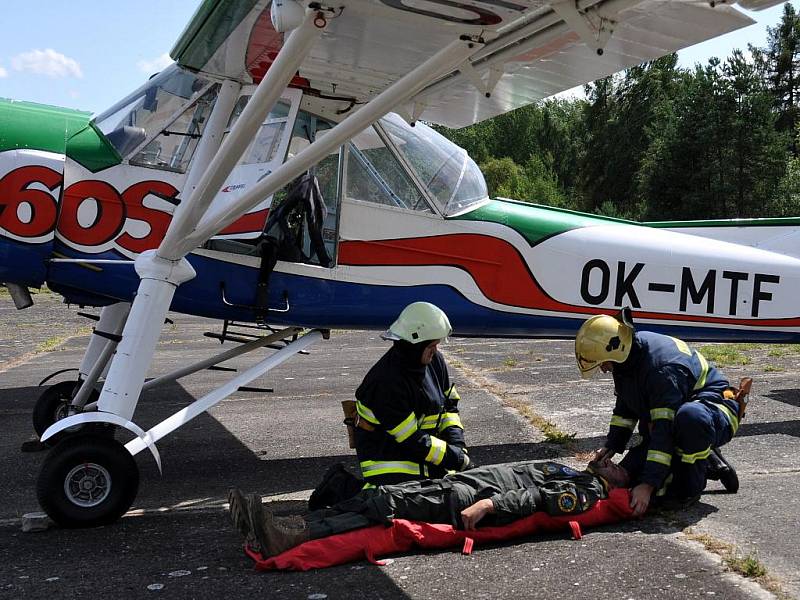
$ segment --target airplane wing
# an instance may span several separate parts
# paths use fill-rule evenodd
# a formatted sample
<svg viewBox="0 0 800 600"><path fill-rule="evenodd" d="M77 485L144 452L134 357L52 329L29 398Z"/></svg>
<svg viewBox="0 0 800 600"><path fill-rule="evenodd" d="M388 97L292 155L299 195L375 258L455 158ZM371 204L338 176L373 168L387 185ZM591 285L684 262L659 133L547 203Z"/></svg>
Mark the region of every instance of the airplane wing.
<svg viewBox="0 0 800 600"><path fill-rule="evenodd" d="M348 98L357 103L366 102L461 34L481 36L487 45L462 68L420 91L407 108L408 116L455 128L472 124L641 63L752 24L752 19L730 5L698 0L563 0L551 3L540 0L428 0L421 2L398 0L350 0L322 13L329 25L301 67L293 83L324 95ZM271 26L269 0L204 0L170 54L180 65L215 75L236 78L245 83L260 81L283 43L283 36ZM751 0L766 6L775 2Z"/></svg>

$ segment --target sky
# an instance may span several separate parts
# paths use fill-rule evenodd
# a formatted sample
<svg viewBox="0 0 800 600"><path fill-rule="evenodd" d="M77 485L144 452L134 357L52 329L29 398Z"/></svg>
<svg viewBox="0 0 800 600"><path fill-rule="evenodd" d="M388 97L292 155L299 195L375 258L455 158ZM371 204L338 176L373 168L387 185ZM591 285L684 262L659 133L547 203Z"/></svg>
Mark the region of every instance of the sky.
<svg viewBox="0 0 800 600"><path fill-rule="evenodd" d="M2 0L3 15L0 21L0 97L24 100L97 112L109 107L142 84L147 78L171 62L168 54L199 4L199 0ZM727 57L734 48L746 48L748 43L765 46L768 26L774 26L781 20L782 4L764 11L748 13L758 24L680 52L680 65L686 67L705 62L712 56ZM795 7L800 11L800 0L792 0Z"/></svg>

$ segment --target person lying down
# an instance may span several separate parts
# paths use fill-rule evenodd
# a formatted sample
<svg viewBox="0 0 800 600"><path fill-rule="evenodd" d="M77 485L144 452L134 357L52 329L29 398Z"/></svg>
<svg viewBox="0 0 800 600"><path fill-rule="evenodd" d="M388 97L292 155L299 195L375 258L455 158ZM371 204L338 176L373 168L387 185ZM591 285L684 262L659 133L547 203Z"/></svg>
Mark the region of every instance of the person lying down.
<svg viewBox="0 0 800 600"><path fill-rule="evenodd" d="M235 487L229 493L230 516L235 527L244 537L249 548L265 559L282 553L305 542L379 524L390 524L393 518L452 525L455 529L474 530L479 526L499 526L541 511L552 516L577 514L588 510L600 499L607 498L611 489L629 487L630 477L624 468L610 460L591 462L583 472L551 461L530 461L491 465L447 475L443 478L408 482L362 490L356 496L327 508L288 517L277 517L263 506L260 494L245 495Z"/></svg>

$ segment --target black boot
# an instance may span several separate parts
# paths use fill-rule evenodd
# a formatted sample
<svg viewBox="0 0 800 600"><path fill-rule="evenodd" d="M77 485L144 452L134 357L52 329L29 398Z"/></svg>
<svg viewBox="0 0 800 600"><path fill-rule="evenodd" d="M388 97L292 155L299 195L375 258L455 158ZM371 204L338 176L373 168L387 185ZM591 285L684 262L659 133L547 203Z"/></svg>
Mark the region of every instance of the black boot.
<svg viewBox="0 0 800 600"><path fill-rule="evenodd" d="M733 494L737 493L739 486L739 481L738 476L734 468L722 455L718 448L713 448L708 458L707 477L708 480L719 480L728 492Z"/></svg>
<svg viewBox="0 0 800 600"><path fill-rule="evenodd" d="M320 483L316 487L309 498L308 505L309 510L313 511L332 506L337 503L350 498L360 491L364 485L364 481L354 475L341 463L336 463L327 470Z"/></svg>

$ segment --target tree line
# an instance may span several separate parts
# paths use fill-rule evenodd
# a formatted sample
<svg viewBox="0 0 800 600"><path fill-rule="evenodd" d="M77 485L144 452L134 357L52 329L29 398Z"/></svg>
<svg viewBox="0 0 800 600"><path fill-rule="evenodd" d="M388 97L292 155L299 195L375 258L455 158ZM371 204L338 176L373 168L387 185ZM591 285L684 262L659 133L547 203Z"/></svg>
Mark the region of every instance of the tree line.
<svg viewBox="0 0 800 600"><path fill-rule="evenodd" d="M491 197L498 196L634 220L661 220L800 216L800 18L787 2L779 25L768 29L767 47L736 50L724 60L714 58L691 69L679 68L675 53L585 86L585 99L553 99L530 105L460 130L437 129L470 153L484 172Z"/></svg>

